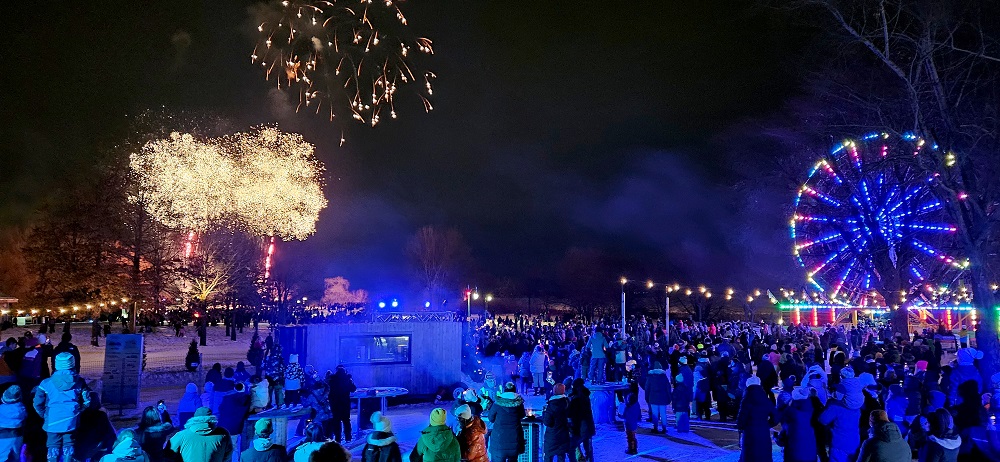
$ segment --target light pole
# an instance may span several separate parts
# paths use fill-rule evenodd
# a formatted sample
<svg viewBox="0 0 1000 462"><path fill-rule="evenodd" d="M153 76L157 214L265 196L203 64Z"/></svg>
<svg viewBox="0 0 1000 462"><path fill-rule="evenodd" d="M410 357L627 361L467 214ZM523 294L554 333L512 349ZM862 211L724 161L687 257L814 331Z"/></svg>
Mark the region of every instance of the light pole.
<svg viewBox="0 0 1000 462"><path fill-rule="evenodd" d="M478 300L479 296L478 290L477 288L474 292L471 288L471 286L467 286L466 296L467 302L467 319L471 321L471 301L474 299Z"/></svg>
<svg viewBox="0 0 1000 462"><path fill-rule="evenodd" d="M622 277L620 281L621 283L621 314L622 318L621 323L621 332L624 339L625 329L625 322L626 324L625 315L626 315L625 308L625 285L628 281L626 277Z"/></svg>
<svg viewBox="0 0 1000 462"><path fill-rule="evenodd" d="M493 300L493 296L490 294L486 294L484 299L485 305L485 310L488 311L488 304Z"/></svg>

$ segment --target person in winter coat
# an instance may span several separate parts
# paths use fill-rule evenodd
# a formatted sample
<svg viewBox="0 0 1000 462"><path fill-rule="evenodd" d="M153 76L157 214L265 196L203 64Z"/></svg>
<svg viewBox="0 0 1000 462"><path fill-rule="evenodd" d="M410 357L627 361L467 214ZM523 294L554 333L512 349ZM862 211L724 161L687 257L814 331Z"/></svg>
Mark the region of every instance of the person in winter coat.
<svg viewBox="0 0 1000 462"><path fill-rule="evenodd" d="M292 458L292 462L307 462L312 454L320 449L321 446L327 441L323 431L322 425L316 422L311 422L305 429L303 442L295 448Z"/></svg>
<svg viewBox="0 0 1000 462"><path fill-rule="evenodd" d="M524 352L518 362L518 367L521 380L519 384L519 389L521 394L526 394L528 390L528 386L532 383L531 370L531 364L529 352Z"/></svg>
<svg viewBox="0 0 1000 462"><path fill-rule="evenodd" d="M462 461L473 462L489 462L486 444L486 426L482 419L474 414L469 405L461 405L455 412L459 425L460 430L457 436L460 445Z"/></svg>
<svg viewBox="0 0 1000 462"><path fill-rule="evenodd" d="M249 412L252 414L260 412L266 408L268 403L268 385L266 381L262 380L260 376L255 375L251 379L252 386L250 392L250 408Z"/></svg>
<svg viewBox="0 0 1000 462"><path fill-rule="evenodd" d="M254 438L249 448L243 451L240 455L240 462L284 462L286 458L286 448L282 445L275 444L269 439L273 431L273 424L270 418L263 418L256 421L254 428Z"/></svg>
<svg viewBox="0 0 1000 462"><path fill-rule="evenodd" d="M250 397L245 388L245 384L238 382L235 389L223 395L220 400L218 420L219 426L225 429L233 435L238 435L242 433L245 422L249 414Z"/></svg>
<svg viewBox="0 0 1000 462"><path fill-rule="evenodd" d="M885 402L885 409L890 420L896 423L900 428L901 435L905 437L907 433L908 429L906 418L909 405L907 397L902 386L898 384L892 384L888 390L888 395ZM918 391L917 397L920 396Z"/></svg>
<svg viewBox="0 0 1000 462"><path fill-rule="evenodd" d="M130 429L123 429L118 435L115 443L112 452L100 458L100 462L151 462L149 455L143 450L137 439L136 433Z"/></svg>
<svg viewBox="0 0 1000 462"><path fill-rule="evenodd" d="M8 387L3 393L0 408L0 460L7 461L16 461L20 459L21 448L23 443L23 430L24 422L27 417L27 412L22 400L21 387L15 384Z"/></svg>
<svg viewBox="0 0 1000 462"><path fill-rule="evenodd" d="M651 410L652 428L653 433L660 433L658 426L662 424L662 432L666 433L666 425L667 419L666 408L671 399L671 385L666 371L662 369L659 362L653 362L653 368L647 372L645 386L645 396Z"/></svg>
<svg viewBox="0 0 1000 462"><path fill-rule="evenodd" d="M777 386L779 381L778 376L773 364L770 363L770 354L765 354L762 359L757 365L757 375L761 381L761 386L768 398L773 402L774 400L773 388Z"/></svg>
<svg viewBox="0 0 1000 462"><path fill-rule="evenodd" d="M251 375L250 376L249 371L246 370L246 366L243 361L237 361L236 367L233 378L235 382L249 383Z"/></svg>
<svg viewBox="0 0 1000 462"><path fill-rule="evenodd" d="M384 416L381 412L377 411L372 414L371 420L373 424L373 431L368 436L362 455L362 462L402 462L401 451L396 437L393 432L392 424L388 417Z"/></svg>
<svg viewBox="0 0 1000 462"><path fill-rule="evenodd" d="M816 462L818 452L815 435L811 422L814 411L809 389L802 387L794 387L792 394L792 402L781 413L780 421L782 429L778 437L779 445L783 447L783 462Z"/></svg>
<svg viewBox="0 0 1000 462"><path fill-rule="evenodd" d="M576 378L572 384L572 391L570 396L569 411L570 430L574 448L582 445L583 455L590 461L594 461L593 440L596 431L590 398L590 391L586 387L584 378Z"/></svg>
<svg viewBox="0 0 1000 462"><path fill-rule="evenodd" d="M206 407L200 407L186 423L184 429L174 435L169 439L164 451L167 459L183 462L231 462L234 449L231 436L228 431L218 426L217 418L211 414L211 410Z"/></svg>
<svg viewBox="0 0 1000 462"><path fill-rule="evenodd" d="M163 451L166 441L173 431L173 426L168 422L162 422L160 414L156 408L148 405L144 410L136 431L136 440L142 449L148 456L150 462L161 462L164 460ZM120 433L118 438L121 439Z"/></svg>
<svg viewBox="0 0 1000 462"><path fill-rule="evenodd" d="M178 424L180 428L183 428L187 420L191 418L197 409L205 405L201 397L198 392L198 386L194 383L187 383L184 394L180 400L178 406Z"/></svg>
<svg viewBox="0 0 1000 462"><path fill-rule="evenodd" d="M675 414L675 424L676 430L680 433L687 433L689 430L690 404L692 399L692 390L684 375L678 374L675 378L676 385L672 394L672 408Z"/></svg>
<svg viewBox="0 0 1000 462"><path fill-rule="evenodd" d="M859 423L861 416L860 409L851 409L845 404L846 385L840 382L836 387L831 399L826 407L819 416L818 423L829 428L832 436L830 450L830 462L846 462L854 460L861 442L860 437Z"/></svg>
<svg viewBox="0 0 1000 462"><path fill-rule="evenodd" d="M304 385L305 375L302 367L299 363L299 355L295 354L290 354L288 364L285 368L285 403L293 405L300 403L300 393Z"/></svg>
<svg viewBox="0 0 1000 462"><path fill-rule="evenodd" d="M530 370L532 377L532 381L534 389L534 395L541 395L544 387L545 372L549 362L548 356L543 350L541 345L535 346L535 348L530 358Z"/></svg>
<svg viewBox="0 0 1000 462"><path fill-rule="evenodd" d="M217 415L220 402L216 397L220 397L215 392L215 382L206 381L204 385L204 392L201 396L201 400L204 404L204 406L209 408L213 413L213 415Z"/></svg>
<svg viewBox="0 0 1000 462"><path fill-rule="evenodd" d="M861 446L857 462L911 462L911 454L909 446L901 436L897 425L889 420L885 410L875 410L870 413L870 423L872 430L872 436L865 441Z"/></svg>
<svg viewBox="0 0 1000 462"><path fill-rule="evenodd" d="M802 380L801 386L811 387L816 392L816 396L824 407L827 403L828 397L827 375L821 366L817 365L812 365L806 372Z"/></svg>
<svg viewBox="0 0 1000 462"><path fill-rule="evenodd" d="M589 349L591 353L591 357L589 367L588 377L592 383L602 384L605 382L607 357L606 351L610 346L600 329L597 329L590 338L585 348Z"/></svg>
<svg viewBox="0 0 1000 462"><path fill-rule="evenodd" d="M115 428L106 412L102 409L99 397L96 392L90 391L90 405L80 413L79 421L74 435L75 459L80 460L99 460L102 456L112 452L117 440Z"/></svg>
<svg viewBox="0 0 1000 462"><path fill-rule="evenodd" d="M983 353L975 348L968 347L958 350L957 355L957 367L953 369L950 378L950 392L948 398L953 405L957 405L962 400L962 396L958 393L958 389L961 384L967 381L974 381L977 385L977 394L982 393L983 389L983 383L981 375L974 365L974 360L979 360L983 358Z"/></svg>
<svg viewBox="0 0 1000 462"><path fill-rule="evenodd" d="M711 410L710 379L705 374L705 366L699 365L695 368L693 377L694 389L695 414L697 419L707 421L711 420Z"/></svg>
<svg viewBox="0 0 1000 462"><path fill-rule="evenodd" d="M491 462L516 462L519 455L525 452L526 443L521 423L526 415L523 398L515 392L515 385L509 382L505 386L503 392L497 394L496 400L485 413L489 421L493 422L493 430L490 437L489 449Z"/></svg>
<svg viewBox="0 0 1000 462"><path fill-rule="evenodd" d="M944 409L937 409L931 416L931 425L930 434L927 438L926 448L920 458L920 462L957 462L959 454L959 450L962 444L962 438L958 435L954 433L954 422L950 413Z"/></svg>
<svg viewBox="0 0 1000 462"><path fill-rule="evenodd" d="M447 412L441 408L436 408L430 413L429 425L423 430L410 457L411 461L418 460L422 462L461 462L461 451L459 443L455 436L447 425Z"/></svg>
<svg viewBox="0 0 1000 462"><path fill-rule="evenodd" d="M329 401L333 416L328 434L332 434L335 441L339 443L341 440L341 426L343 426L343 433L344 441L350 442L353 435L350 420L350 396L357 388L350 374L348 374L344 366L338 366L335 374L328 374L328 381L330 390Z"/></svg>
<svg viewBox="0 0 1000 462"><path fill-rule="evenodd" d="M639 420L641 420L641 410L638 399L639 390L637 382L631 382L627 393L625 397L625 407L623 415L625 431L627 440L627 447L626 454L630 455L634 455L638 453L636 433L638 426Z"/></svg>
<svg viewBox="0 0 1000 462"><path fill-rule="evenodd" d="M762 388L761 379L755 376L750 376L746 382L746 390L737 415L736 426L740 433L740 446L741 450L739 462L773 461L769 429L777 424L775 407Z"/></svg>
<svg viewBox="0 0 1000 462"><path fill-rule="evenodd" d="M83 410L89 407L91 395L84 381L76 374L76 359L70 352L58 353L55 359L55 373L38 386L33 401L33 407L44 420L43 429L47 434L47 459L51 462L58 460L61 452L65 460L72 460L75 450L73 436Z"/></svg>
<svg viewBox="0 0 1000 462"><path fill-rule="evenodd" d="M565 387L562 383L558 383L553 386L553 395L546 403L542 418L546 429L544 436L544 461L551 461L555 456L561 461L565 460L566 456L574 451L571 439L570 428L568 416L569 412L569 400L565 393Z"/></svg>

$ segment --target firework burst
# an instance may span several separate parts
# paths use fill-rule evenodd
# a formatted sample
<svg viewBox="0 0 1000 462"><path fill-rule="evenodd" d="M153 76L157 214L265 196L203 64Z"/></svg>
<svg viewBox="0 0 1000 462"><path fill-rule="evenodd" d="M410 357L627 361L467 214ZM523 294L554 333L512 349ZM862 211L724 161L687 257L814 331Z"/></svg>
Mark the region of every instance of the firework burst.
<svg viewBox="0 0 1000 462"><path fill-rule="evenodd" d="M418 70L419 56L433 54L432 42L425 38L413 36L398 3L403 0L332 0L328 1L284 0L257 9L259 39L250 60L263 69L268 80L273 80L279 88L298 88L298 111L307 110L328 115L331 121L347 118L375 127L383 117L396 118L396 93L402 87L414 87L426 111L432 110L431 102L433 72Z"/></svg>
<svg viewBox="0 0 1000 462"><path fill-rule="evenodd" d="M314 147L303 140L300 135L284 133L272 127L264 127L250 132L206 140L200 140L189 134L174 133L167 139L151 141L131 157L130 166L140 185L141 193L132 198L140 202L150 214L164 225L195 232L229 226L238 227L253 235L302 240L314 233L319 212L327 205L322 189L322 167L314 156Z"/></svg>

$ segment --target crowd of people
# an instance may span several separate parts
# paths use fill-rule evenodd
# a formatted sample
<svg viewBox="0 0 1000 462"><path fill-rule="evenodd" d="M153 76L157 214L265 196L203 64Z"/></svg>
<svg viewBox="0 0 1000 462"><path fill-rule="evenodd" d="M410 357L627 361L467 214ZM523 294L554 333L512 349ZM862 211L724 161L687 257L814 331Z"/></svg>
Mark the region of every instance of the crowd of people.
<svg viewBox="0 0 1000 462"><path fill-rule="evenodd" d="M454 389L451 409L434 408L410 455L410 461L514 461L527 450L522 422L533 419L543 426L543 460L594 461L593 439L596 434L589 387L614 382L624 389L618 396L626 454L639 453L637 434L690 433L691 419L732 421L739 433L742 461L772 460L773 446L779 446L783 461L858 462L998 460L1000 444L992 414L1000 397L1000 373L984 380L976 366L984 356L959 335L954 353L944 349L955 337L939 329L900 334L880 324L816 327L745 322L664 324L644 319L589 321L577 318L556 321L517 316L492 318L472 328L470 341L483 365L483 386ZM56 346L43 335L24 334L0 347L0 448L8 459L61 460L221 462L232 458L242 443L241 462L351 460L345 447L352 439L350 396L357 388L344 366L322 374L283 349L271 336L252 338L250 355L260 360L226 369L216 363L206 372L203 388L189 382L174 414L161 402L144 410L136 427L116 431L86 382L79 377L79 353L68 332ZM365 462L399 462L404 457L388 416L376 412L361 455ZM305 441L292 451L272 441L274 422L252 416L267 409L310 408L312 417L297 430ZM538 414L526 405L526 395L544 395L544 406Z"/></svg>
<svg viewBox="0 0 1000 462"><path fill-rule="evenodd" d="M586 321L581 318L554 321L524 316L490 318L475 329L473 341L487 375L517 383L520 393L553 395L562 377L585 378L588 384L621 381L630 387L620 398L629 454L637 453L635 434L645 410L651 433L666 433L668 417L673 417L675 432L689 432L689 419L734 421L741 434L741 461L772 460L772 443L781 447L784 461L999 460L1000 446L991 411L1000 397L1000 373L985 381L976 366L983 353L967 345L968 331L956 337L940 328L905 334L894 333L886 324L815 327L743 322L709 323L674 322L668 329L658 322L634 317L622 327L620 320ZM946 361L942 338L957 339L954 360ZM645 406L639 400L641 388Z"/></svg>

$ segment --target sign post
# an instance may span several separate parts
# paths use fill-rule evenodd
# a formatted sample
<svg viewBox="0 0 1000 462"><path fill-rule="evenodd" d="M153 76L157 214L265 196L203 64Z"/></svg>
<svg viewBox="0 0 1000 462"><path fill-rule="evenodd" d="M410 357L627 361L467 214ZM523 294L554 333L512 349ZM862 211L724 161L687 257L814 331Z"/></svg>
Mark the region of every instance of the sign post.
<svg viewBox="0 0 1000 462"><path fill-rule="evenodd" d="M107 406L118 406L120 415L125 407L136 408L139 403L139 398L142 368L143 344L143 336L139 334L113 334L106 337L105 361L102 384L102 403Z"/></svg>

